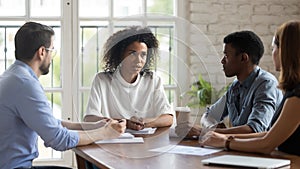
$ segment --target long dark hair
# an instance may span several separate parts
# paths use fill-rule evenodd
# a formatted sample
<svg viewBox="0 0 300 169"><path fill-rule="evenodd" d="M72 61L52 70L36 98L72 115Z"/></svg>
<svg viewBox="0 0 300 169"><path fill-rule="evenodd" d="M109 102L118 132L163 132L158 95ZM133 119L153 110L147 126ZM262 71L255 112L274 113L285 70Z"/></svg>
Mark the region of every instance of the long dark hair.
<svg viewBox="0 0 300 169"><path fill-rule="evenodd" d="M300 83L300 46L299 48L300 40L300 21L290 21L286 23L285 22L282 26L281 25L277 31L279 36L279 55L281 63L281 69L279 79L279 87L285 91L290 90L291 90Z"/></svg>

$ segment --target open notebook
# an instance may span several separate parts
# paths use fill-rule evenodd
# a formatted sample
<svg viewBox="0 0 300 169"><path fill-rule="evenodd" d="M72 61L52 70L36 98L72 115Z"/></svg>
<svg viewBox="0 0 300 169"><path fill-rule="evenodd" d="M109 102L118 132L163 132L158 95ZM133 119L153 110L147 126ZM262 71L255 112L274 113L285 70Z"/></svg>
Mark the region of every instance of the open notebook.
<svg viewBox="0 0 300 169"><path fill-rule="evenodd" d="M209 164L216 165L227 165L232 166L249 167L263 169L268 169L277 168L285 166L290 165L290 160L282 159L269 158L255 157L246 156L234 155L223 155L215 157L214 157L203 160L201 162L206 165L211 165Z"/></svg>

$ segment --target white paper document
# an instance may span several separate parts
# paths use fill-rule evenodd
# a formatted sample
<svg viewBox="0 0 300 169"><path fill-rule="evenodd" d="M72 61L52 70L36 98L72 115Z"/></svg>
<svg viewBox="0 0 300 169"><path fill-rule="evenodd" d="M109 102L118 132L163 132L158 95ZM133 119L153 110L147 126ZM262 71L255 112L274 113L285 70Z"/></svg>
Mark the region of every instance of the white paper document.
<svg viewBox="0 0 300 169"><path fill-rule="evenodd" d="M223 150L221 149L213 149L209 148L195 147L188 146L174 145L167 145L169 146L159 147L161 148L152 149L149 151L162 152L173 153L178 154L191 155L202 156L212 154Z"/></svg>
<svg viewBox="0 0 300 169"><path fill-rule="evenodd" d="M98 144L102 144L115 143L144 143L144 141L142 137L136 137L133 135L129 133L125 133L121 134L121 136L115 139L100 140L94 143Z"/></svg>
<svg viewBox="0 0 300 169"><path fill-rule="evenodd" d="M130 133L125 133L127 132L123 133L122 132L121 136L118 137L118 139L130 139L135 138L133 137L135 136Z"/></svg>
<svg viewBox="0 0 300 169"><path fill-rule="evenodd" d="M138 130L126 129L125 133L126 131L126 133L137 134L154 134L156 130L156 128L145 128L141 130Z"/></svg>
<svg viewBox="0 0 300 169"><path fill-rule="evenodd" d="M133 138L129 138L131 139L125 138L127 139L122 138L121 139L119 138L115 139L101 140L94 143L98 144L108 144L123 143L144 143L144 141L142 137L135 137Z"/></svg>

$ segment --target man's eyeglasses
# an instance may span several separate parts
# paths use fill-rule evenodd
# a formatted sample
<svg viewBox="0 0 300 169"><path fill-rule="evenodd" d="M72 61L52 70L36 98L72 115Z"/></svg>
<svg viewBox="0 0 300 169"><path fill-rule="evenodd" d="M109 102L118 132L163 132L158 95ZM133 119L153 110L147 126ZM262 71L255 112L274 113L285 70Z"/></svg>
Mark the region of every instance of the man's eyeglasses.
<svg viewBox="0 0 300 169"><path fill-rule="evenodd" d="M56 57L57 51L57 50L53 48L52 49L50 48L45 48L46 51L51 51L51 56L53 59L55 55Z"/></svg>

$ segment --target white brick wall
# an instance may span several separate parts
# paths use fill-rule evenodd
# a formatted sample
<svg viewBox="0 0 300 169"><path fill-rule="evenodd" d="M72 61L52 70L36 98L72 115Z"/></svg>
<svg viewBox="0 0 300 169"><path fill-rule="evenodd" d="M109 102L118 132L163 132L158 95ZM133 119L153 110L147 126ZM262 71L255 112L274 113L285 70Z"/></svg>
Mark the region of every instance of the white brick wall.
<svg viewBox="0 0 300 169"><path fill-rule="evenodd" d="M300 0L190 0L189 5L188 18L192 25L197 27L198 30L194 29L190 31L190 67L193 73L191 80L196 80L199 73L200 73L208 80L215 84L217 88L221 87L231 79L224 78L224 74L222 70L220 61L222 57L222 44L223 37L232 32L240 30L251 30L258 34L262 39L265 46L265 54L261 61L260 66L276 75L279 75L274 70L271 54L271 42L274 32L279 25L286 21L293 19L300 19Z"/></svg>

